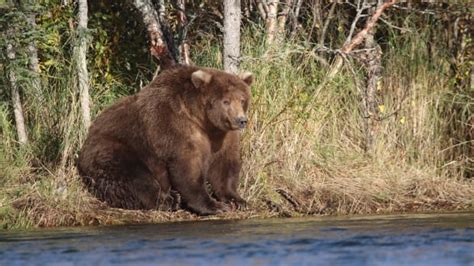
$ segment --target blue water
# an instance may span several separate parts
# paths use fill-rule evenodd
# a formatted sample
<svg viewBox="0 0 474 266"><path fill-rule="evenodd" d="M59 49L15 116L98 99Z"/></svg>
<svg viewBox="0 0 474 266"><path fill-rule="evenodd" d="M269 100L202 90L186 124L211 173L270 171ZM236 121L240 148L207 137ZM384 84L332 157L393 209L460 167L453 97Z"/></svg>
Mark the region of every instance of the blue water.
<svg viewBox="0 0 474 266"><path fill-rule="evenodd" d="M186 222L150 225L89 227L8 232L0 232L0 265L199 265L452 265L474 265L474 212L453 214L385 216L359 217L332 217L314 218Z"/></svg>

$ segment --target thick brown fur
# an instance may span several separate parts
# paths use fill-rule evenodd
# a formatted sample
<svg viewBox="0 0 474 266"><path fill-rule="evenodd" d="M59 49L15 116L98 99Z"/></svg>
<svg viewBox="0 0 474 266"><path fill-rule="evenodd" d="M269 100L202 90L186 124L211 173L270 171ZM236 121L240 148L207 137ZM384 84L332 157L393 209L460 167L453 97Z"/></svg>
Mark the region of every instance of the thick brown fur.
<svg viewBox="0 0 474 266"><path fill-rule="evenodd" d="M171 202L170 191L177 190L186 208L201 215L207 215L228 210L231 203L240 207L245 206L245 201L237 194L238 181L241 165L239 146L241 128L246 124L246 114L250 99L249 87L253 77L249 74L238 76L213 69L190 66L177 66L163 72L138 94L126 97L105 110L98 116L89 130L89 134L82 148L78 161L78 170L84 182L90 191L100 199L115 207L131 209L167 209ZM206 189L206 182L211 183L214 199L209 195Z"/></svg>

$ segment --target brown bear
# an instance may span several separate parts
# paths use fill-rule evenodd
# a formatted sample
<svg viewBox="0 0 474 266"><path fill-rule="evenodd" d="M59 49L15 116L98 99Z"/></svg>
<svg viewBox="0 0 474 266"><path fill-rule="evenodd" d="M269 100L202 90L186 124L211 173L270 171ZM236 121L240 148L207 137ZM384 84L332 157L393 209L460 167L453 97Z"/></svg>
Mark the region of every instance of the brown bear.
<svg viewBox="0 0 474 266"><path fill-rule="evenodd" d="M240 150L240 129L246 126L250 95L249 87L253 80L253 75L247 72L238 76L214 69L191 66L176 66L163 72L137 94L124 98L102 112L90 127L88 136L81 150L77 163L77 167L84 183L93 194L113 207L132 209L162 209L168 206L171 190L179 192L184 208L201 215L209 215L228 210L232 206L245 207L245 201L237 194L238 180L241 167ZM209 195L206 189L207 181L212 186L213 198Z"/></svg>

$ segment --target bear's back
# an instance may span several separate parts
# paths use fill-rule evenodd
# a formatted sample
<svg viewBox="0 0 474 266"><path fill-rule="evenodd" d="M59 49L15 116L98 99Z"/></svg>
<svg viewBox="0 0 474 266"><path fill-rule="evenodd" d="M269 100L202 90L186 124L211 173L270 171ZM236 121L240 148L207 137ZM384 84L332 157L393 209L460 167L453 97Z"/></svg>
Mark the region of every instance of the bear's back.
<svg viewBox="0 0 474 266"><path fill-rule="evenodd" d="M141 131L141 126L138 119L139 115L138 109L136 107L137 95L132 95L123 98L101 112L97 117L89 130L89 138L95 136L106 136L114 138L118 140L127 140L131 138L135 131Z"/></svg>

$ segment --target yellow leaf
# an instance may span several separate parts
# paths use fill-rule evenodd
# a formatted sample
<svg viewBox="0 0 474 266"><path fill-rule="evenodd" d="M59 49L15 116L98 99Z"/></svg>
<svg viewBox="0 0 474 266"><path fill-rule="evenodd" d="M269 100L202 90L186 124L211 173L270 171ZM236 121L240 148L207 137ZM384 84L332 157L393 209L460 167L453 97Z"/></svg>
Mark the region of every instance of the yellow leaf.
<svg viewBox="0 0 474 266"><path fill-rule="evenodd" d="M54 64L55 64L55 60L54 59L50 59L44 62L45 67L46 66L50 66Z"/></svg>
<svg viewBox="0 0 474 266"><path fill-rule="evenodd" d="M107 82L111 82L112 80L112 76L107 72L105 75L105 79Z"/></svg>
<svg viewBox="0 0 474 266"><path fill-rule="evenodd" d="M380 112L383 113L385 112L385 106L383 105L379 105L378 107Z"/></svg>
<svg viewBox="0 0 474 266"><path fill-rule="evenodd" d="M400 123L403 124L405 123L405 118L403 115L400 120Z"/></svg>
<svg viewBox="0 0 474 266"><path fill-rule="evenodd" d="M382 80L379 79L377 82L376 88L379 92L382 88Z"/></svg>

